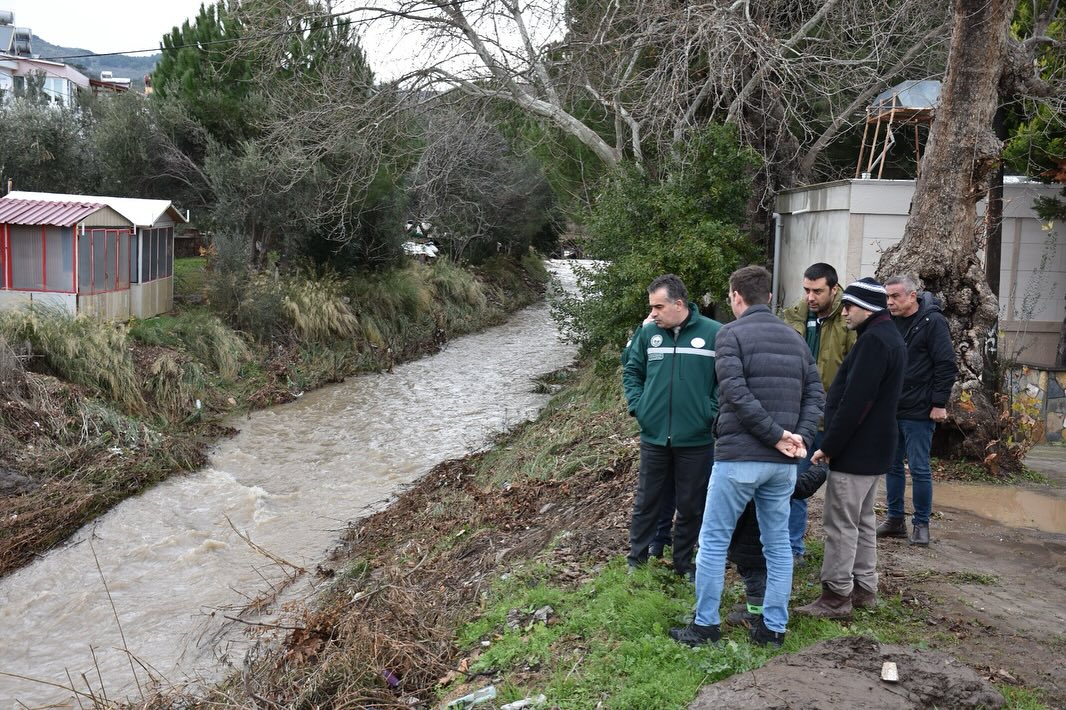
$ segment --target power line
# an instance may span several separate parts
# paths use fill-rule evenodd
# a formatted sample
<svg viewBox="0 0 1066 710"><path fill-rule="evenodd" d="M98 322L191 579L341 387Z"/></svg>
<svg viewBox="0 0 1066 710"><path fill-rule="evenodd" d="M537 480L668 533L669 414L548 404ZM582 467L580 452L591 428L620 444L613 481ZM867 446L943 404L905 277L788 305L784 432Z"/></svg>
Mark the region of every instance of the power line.
<svg viewBox="0 0 1066 710"><path fill-rule="evenodd" d="M226 39L213 40L149 49L133 50L105 53L92 53L51 57L39 57L45 61L58 61L74 59L127 55L151 52L160 53L188 48L202 48L210 46L230 44L245 41L305 33L338 27L341 23L339 21L316 27L296 28ZM329 16L335 19L349 13L341 13Z"/></svg>

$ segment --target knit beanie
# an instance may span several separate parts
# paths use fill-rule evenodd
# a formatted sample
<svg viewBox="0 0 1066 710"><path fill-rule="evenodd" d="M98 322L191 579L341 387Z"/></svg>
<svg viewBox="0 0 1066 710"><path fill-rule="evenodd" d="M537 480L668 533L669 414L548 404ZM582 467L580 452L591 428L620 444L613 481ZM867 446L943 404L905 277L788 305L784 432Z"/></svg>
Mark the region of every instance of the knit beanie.
<svg viewBox="0 0 1066 710"><path fill-rule="evenodd" d="M866 277L847 285L842 296L843 301L851 303L871 312L876 313L886 309L887 305L887 292L883 285L872 278Z"/></svg>

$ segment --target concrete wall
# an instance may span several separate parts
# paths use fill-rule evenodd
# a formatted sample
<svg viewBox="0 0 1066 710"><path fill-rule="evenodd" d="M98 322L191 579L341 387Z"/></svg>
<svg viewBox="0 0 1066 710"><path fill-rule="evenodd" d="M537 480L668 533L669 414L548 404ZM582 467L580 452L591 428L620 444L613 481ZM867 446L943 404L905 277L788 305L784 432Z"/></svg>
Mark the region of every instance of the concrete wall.
<svg viewBox="0 0 1066 710"><path fill-rule="evenodd" d="M25 305L36 304L59 309L74 316L76 310L76 299L75 294L43 292L0 290L0 309L13 309Z"/></svg>
<svg viewBox="0 0 1066 710"><path fill-rule="evenodd" d="M778 197L777 210L782 216L782 241L779 261L781 298L774 301L779 305L790 305L802 295L802 272L811 263L824 261L836 266L842 283L874 274L882 253L902 238L914 190L914 181L846 180L782 192ZM1066 300L1066 229L1060 224L1047 231L1031 209L1036 196L1054 196L1061 187L1036 183L1009 183L1004 186L1004 208L1000 284L1000 352L1012 360L1041 364L1053 363ZM984 212L984 202L978 205L979 218Z"/></svg>

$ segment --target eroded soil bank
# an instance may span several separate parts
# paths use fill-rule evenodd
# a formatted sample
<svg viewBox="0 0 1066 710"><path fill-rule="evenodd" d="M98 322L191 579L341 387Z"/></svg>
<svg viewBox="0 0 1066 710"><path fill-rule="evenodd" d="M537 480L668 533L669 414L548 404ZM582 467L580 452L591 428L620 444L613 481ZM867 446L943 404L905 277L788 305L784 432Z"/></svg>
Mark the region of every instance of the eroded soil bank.
<svg viewBox="0 0 1066 710"><path fill-rule="evenodd" d="M577 587L624 552L636 470L636 439L619 437L613 444L616 455L609 465L585 468L563 481L528 480L487 486L477 478L479 456L439 465L386 509L356 524L324 574L347 575L319 610L300 617L300 629L287 635L282 649L266 654L236 684L214 691L222 704L239 703L249 694L283 706L333 705L338 701L382 707L431 707L439 701L441 681L453 683L449 698L502 679L469 672L471 657L454 643L457 625L479 613L491 583L518 564L540 564L551 570L553 583ZM909 648L896 650L925 664L954 663L966 680L947 688L970 687L977 707L992 683L1037 689L1048 708L1066 707L1061 661L1066 651L1066 594L1062 585L1066 550L1065 536L1004 527L959 511L943 510L933 524L934 543L925 550L892 540L881 547L882 595L899 599L925 622L926 633L912 641L942 654L928 657ZM853 639L780 656L766 673L775 684L808 683L812 667L831 667L864 642ZM833 707L880 707L870 693L870 682L834 686ZM896 707L960 707L942 693L895 690ZM811 505L811 537L820 539L820 499ZM507 680L535 686L545 669L530 668L524 677ZM789 707L828 707L822 696ZM817 585L817 570L805 571L806 584ZM948 681L920 684L927 691ZM1066 467L1066 451L1054 465ZM590 429L599 426L595 418L585 422Z"/></svg>

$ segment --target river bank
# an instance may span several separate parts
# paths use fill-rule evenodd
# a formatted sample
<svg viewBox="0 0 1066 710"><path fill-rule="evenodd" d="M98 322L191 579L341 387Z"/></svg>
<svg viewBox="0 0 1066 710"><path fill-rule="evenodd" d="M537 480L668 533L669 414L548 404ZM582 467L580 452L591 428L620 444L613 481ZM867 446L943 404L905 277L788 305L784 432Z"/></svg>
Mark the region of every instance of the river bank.
<svg viewBox="0 0 1066 710"><path fill-rule="evenodd" d="M176 264L178 300L193 304L174 314L132 324L97 324L85 318L58 327L45 313L5 325L0 341L0 491L0 576L9 573L68 538L75 530L125 500L176 474L201 468L211 445L235 432L226 422L235 414L294 400L303 393L359 373L384 370L441 348L449 339L502 322L510 314L542 297L548 276L539 257L515 261L496 259L468 273L444 261L433 265L411 264L392 273L331 284L334 294L326 300L294 280L287 295L269 283L248 299L258 310L244 306L243 323L252 328L258 317L270 334L261 340L228 328L202 303L216 277L205 271L202 258ZM354 326L333 333L329 325L315 326L316 312L332 305L347 312ZM292 328L278 333L277 313L295 312Z"/></svg>
<svg viewBox="0 0 1066 710"><path fill-rule="evenodd" d="M256 700L276 707L428 707L492 685L498 704L544 694L550 707L681 708L693 702L702 686L752 671L778 654L749 645L745 629L731 629L725 648L690 651L670 642L665 631L691 614L692 587L654 565L629 578L623 569L638 449L631 420L623 414L613 364L607 357L582 369L560 373L564 388L535 423L518 427L490 451L436 467L386 509L353 524L342 547L318 573L328 587L312 609L302 609L278 628L263 631L261 646L237 678L208 690L205 706L239 707ZM926 550L890 542L881 549L882 599L875 609L858 611L850 623L793 618L783 655L809 649L807 663L772 677L773 689L794 694L818 667L840 662L840 653L816 645L847 635L937 653L933 666L955 665L1015 708L1065 707L1066 691L1057 669L1066 644L1066 603L1060 577L1066 561L1066 538L1061 534L1006 527L961 511L938 508L934 544ZM812 501L810 563L795 575L794 600L801 605L818 595L820 500ZM904 663L903 707L968 707L949 683L913 688ZM815 684L811 695L790 695L797 708L815 706L828 690ZM730 573L727 604L740 598L740 582ZM854 688L847 704L861 707L872 697ZM176 700L172 694L146 703L154 707ZM1051 488L1063 489L1063 479L1051 476Z"/></svg>

